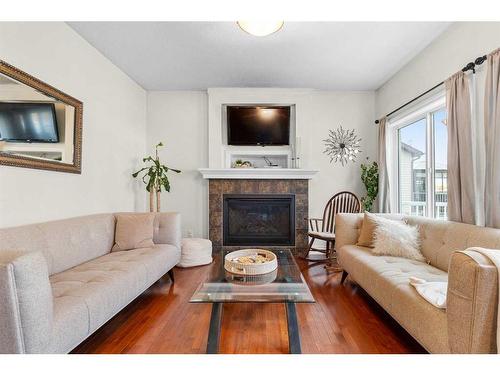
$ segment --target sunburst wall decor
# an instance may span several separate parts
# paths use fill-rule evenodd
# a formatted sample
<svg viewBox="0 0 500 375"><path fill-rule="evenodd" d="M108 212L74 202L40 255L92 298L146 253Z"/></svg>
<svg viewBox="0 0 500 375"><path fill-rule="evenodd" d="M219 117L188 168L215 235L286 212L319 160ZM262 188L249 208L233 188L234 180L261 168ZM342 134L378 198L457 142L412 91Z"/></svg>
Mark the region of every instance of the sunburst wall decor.
<svg viewBox="0 0 500 375"><path fill-rule="evenodd" d="M324 140L325 146L324 153L330 157L330 162L340 162L344 166L349 161L355 161L358 154L361 152L360 147L361 138L358 138L354 130L345 129L341 126L335 130L329 130L329 134L328 138Z"/></svg>

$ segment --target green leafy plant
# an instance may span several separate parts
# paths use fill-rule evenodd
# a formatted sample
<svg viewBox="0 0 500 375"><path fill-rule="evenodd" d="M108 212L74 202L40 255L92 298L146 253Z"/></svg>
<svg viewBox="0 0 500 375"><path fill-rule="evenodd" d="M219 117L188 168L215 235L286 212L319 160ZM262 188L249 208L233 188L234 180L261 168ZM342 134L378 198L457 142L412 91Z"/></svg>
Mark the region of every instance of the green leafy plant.
<svg viewBox="0 0 500 375"><path fill-rule="evenodd" d="M154 197L156 193L156 209L158 213L160 210L160 194L163 190L170 193L170 183L167 174L170 171L177 173L181 172L180 170L172 168L162 164L159 157L159 148L164 146L162 141L155 146L155 157L149 156L143 158L143 162L147 164L147 165L131 175L136 178L143 172L144 172L141 178L146 186L146 190L150 193L150 211L154 212Z"/></svg>
<svg viewBox="0 0 500 375"><path fill-rule="evenodd" d="M378 180L379 176L378 165L374 160L373 162L365 164L361 164L361 179L367 191L367 195L361 198L361 202L364 210L365 211L371 212L375 200L378 194ZM369 157L365 159L369 161Z"/></svg>

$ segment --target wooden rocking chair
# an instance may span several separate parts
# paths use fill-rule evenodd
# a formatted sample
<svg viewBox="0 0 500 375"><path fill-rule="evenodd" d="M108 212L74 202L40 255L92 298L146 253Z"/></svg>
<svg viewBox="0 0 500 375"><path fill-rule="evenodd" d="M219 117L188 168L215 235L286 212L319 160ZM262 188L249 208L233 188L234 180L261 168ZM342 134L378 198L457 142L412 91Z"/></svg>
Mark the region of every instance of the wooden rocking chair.
<svg viewBox="0 0 500 375"><path fill-rule="evenodd" d="M334 252L335 240L335 215L338 213L359 213L361 209L361 205L359 200L356 195L350 192L344 191L336 194L327 202L322 219L316 218L312 218L308 219L309 223L309 228L308 237L310 238L307 251L304 256L305 259L313 261L330 261L332 257L332 252ZM315 259L309 258L309 253L312 251L320 252L325 254L325 258ZM322 240L326 242L326 249L313 247L315 240Z"/></svg>

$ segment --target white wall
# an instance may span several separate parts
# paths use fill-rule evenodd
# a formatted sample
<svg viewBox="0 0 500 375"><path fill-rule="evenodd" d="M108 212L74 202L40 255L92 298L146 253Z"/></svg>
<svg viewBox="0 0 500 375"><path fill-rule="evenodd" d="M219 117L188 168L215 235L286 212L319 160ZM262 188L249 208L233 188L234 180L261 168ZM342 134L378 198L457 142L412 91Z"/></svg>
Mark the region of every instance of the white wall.
<svg viewBox="0 0 500 375"><path fill-rule="evenodd" d="M381 117L451 76L477 57L487 54L500 46L500 22L461 22L453 24L434 41L382 86L376 93L376 108L377 118ZM478 92L484 93L484 64L477 69L476 75ZM477 114L482 115L482 110Z"/></svg>
<svg viewBox="0 0 500 375"><path fill-rule="evenodd" d="M207 93L200 91L174 91L170 92L148 92L148 101L147 148L152 153L155 146L161 140L165 145L160 154L162 161L168 166L182 170L181 174L170 173L171 193L162 193L162 210L169 211L177 211L181 213L183 234L187 236L190 232L195 236L206 237L208 232L207 215L208 202L207 197L207 181L202 178L197 168L208 167L207 115Z"/></svg>
<svg viewBox="0 0 500 375"><path fill-rule="evenodd" d="M353 191L360 195L365 193L360 177L360 164L367 155L373 159L376 155L376 141L377 127L373 124L374 114L374 92L332 92L296 89L226 89L209 89L210 96L216 92L216 98L208 99L206 92L188 92L182 91L160 92L150 92L148 96L148 144L150 148L160 140L166 142L166 148L161 154L167 164L183 169L182 175L172 175L172 192L162 196L164 210L179 210L183 217L183 231L185 235L191 228L195 235L207 235L207 184L200 176L196 169L209 166L217 169L222 167L220 108L221 103L281 103L296 104L297 118L297 133L302 139L302 167L321 171L310 182L310 216L321 216L326 201L336 192L343 190ZM334 129L341 125L345 128L354 128L362 139L362 153L359 160L344 167L339 164L330 164L329 159L323 152L324 148L323 141L328 135L328 129ZM208 156L209 147L212 151L213 157Z"/></svg>
<svg viewBox="0 0 500 375"><path fill-rule="evenodd" d="M334 193L345 190L354 192L360 197L367 194L360 178L360 165L368 156L373 162L377 156L377 127L373 124L374 112L374 103L375 97L373 92L333 92L317 91L312 95L310 107L310 119L302 130L303 143L305 143L304 152L305 164L310 168L319 170L318 174L310 181L310 214L315 217L321 217L326 202ZM355 163L350 163L343 167L340 163L330 163L328 156L323 153L324 148L323 141L328 135L328 129L335 129L341 125L345 129L355 129L358 136L362 138L361 147L362 152Z"/></svg>
<svg viewBox="0 0 500 375"><path fill-rule="evenodd" d="M49 22L45 23L0 23L0 58L5 61L84 102L83 123L82 175L0 166L0 227L4 227L93 213L144 209L145 200L139 183L133 180L130 175L140 163L140 159L145 152L146 92L65 24Z"/></svg>

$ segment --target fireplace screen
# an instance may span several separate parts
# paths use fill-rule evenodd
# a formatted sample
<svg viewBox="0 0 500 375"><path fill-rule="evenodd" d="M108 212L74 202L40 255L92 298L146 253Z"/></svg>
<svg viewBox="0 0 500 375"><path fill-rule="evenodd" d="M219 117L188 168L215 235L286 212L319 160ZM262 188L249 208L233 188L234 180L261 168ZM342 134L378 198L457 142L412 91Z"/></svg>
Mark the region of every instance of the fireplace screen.
<svg viewBox="0 0 500 375"><path fill-rule="evenodd" d="M255 195L249 194L241 195L223 195L223 241L225 246L255 246L259 245L294 246L295 242L295 196L287 194L259 194Z"/></svg>

